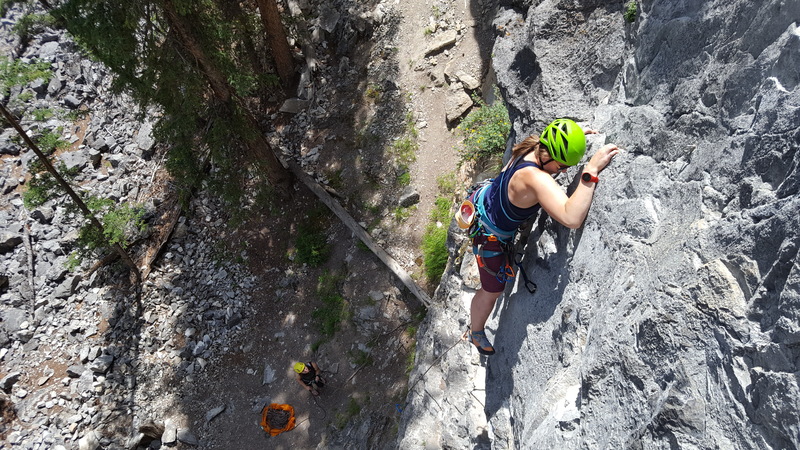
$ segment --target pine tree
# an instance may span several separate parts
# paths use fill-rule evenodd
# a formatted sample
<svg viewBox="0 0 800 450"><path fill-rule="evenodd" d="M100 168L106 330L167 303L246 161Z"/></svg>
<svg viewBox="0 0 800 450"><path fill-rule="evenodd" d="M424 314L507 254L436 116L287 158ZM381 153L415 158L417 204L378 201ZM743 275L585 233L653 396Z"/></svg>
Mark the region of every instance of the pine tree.
<svg viewBox="0 0 800 450"><path fill-rule="evenodd" d="M220 170L220 187L231 188L242 185L254 167L265 176L271 185L284 188L291 178L260 132L257 122L245 108L242 98L257 90L257 79L250 59L241 55L236 29L218 20L221 13L215 1L159 0L66 0L50 13L60 20L80 44L109 67L117 75L115 87L130 92L145 110L152 104L160 105L163 113L154 130L157 139L171 144L167 167L175 177L191 187L204 177L203 162L209 159Z"/></svg>

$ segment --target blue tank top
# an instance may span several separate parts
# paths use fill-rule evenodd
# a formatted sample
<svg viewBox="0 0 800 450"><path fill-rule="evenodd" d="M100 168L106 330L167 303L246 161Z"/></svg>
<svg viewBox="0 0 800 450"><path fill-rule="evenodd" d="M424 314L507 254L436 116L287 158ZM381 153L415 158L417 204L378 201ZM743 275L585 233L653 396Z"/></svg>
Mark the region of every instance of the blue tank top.
<svg viewBox="0 0 800 450"><path fill-rule="evenodd" d="M512 204L508 195L508 186L512 177L518 170L528 167L540 167L536 164L519 158L512 163L511 167L503 171L481 194L481 220L493 234L497 234L499 238L504 238L503 234L510 237L519 226L533 216L540 208L539 204L526 208L521 208Z"/></svg>

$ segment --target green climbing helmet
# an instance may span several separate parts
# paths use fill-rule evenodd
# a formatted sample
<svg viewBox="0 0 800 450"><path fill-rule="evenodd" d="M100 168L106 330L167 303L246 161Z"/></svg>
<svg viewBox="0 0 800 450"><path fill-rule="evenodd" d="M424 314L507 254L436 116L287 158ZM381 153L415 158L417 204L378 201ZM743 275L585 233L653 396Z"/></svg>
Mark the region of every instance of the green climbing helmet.
<svg viewBox="0 0 800 450"><path fill-rule="evenodd" d="M585 153L586 147L586 139L583 130L573 121L569 119L556 119L545 128L540 137L540 142L546 146L552 159L568 166L573 166L579 163Z"/></svg>

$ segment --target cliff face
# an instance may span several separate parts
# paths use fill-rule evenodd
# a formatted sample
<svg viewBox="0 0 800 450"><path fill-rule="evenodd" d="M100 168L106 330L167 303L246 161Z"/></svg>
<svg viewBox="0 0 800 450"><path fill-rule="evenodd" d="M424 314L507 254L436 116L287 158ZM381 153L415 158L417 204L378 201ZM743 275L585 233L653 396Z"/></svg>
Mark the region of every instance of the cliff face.
<svg viewBox="0 0 800 450"><path fill-rule="evenodd" d="M743 0L698 2L661 0L640 2L639 17L632 25L624 21L622 1L506 2L497 15L493 66L514 122L512 142L538 131L554 117L568 116L602 133L591 137L588 155L608 141L624 150L603 173L584 227L572 232L543 215L534 220L522 265L539 288L534 295L515 284L499 302L487 328L498 353L487 360L457 340L468 317L473 259L463 253L463 236L453 234L454 263L438 292L439 307L432 309L419 335L418 356L399 439L401 449L422 445L452 448L800 448L800 198L800 153L800 28L800 2ZM571 170L561 183L569 185L581 171Z"/></svg>

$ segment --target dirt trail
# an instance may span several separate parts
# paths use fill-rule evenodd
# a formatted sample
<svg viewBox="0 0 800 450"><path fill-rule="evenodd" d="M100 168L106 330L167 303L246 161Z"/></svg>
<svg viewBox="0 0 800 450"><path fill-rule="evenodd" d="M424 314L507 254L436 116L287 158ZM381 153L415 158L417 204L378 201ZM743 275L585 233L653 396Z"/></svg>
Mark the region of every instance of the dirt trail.
<svg viewBox="0 0 800 450"><path fill-rule="evenodd" d="M410 234L411 240L419 243L438 193L437 178L445 174L457 172L459 159L458 150L461 138L457 130L448 126L446 119L448 99L453 96L447 84L440 85L446 68L451 73L463 72L482 81L487 71L487 50L482 50L481 43L488 43L491 36L475 15L467 1L430 2L422 0L396 2L396 7L402 12L403 18L398 35L398 57L400 77L397 83L403 91L410 94L410 106L416 119L419 133L419 149L416 161L412 168L412 184L421 195L416 213L409 219L403 231ZM425 59L425 51L445 30L459 30L456 45ZM433 80L431 74L439 77L440 81Z"/></svg>
<svg viewBox="0 0 800 450"><path fill-rule="evenodd" d="M294 220L318 206L314 195L300 188L295 203L286 206L281 216L255 219L230 239L250 242L250 268L260 282L252 303L254 317L248 320L240 341L227 350L222 362L214 364L186 394L186 409L194 428L206 439L202 448L339 448L354 444L347 439L359 439L364 444L366 429L370 448L393 448L406 390L409 361L413 361L415 327L422 308L372 253L358 246L348 228L332 219L328 239L334 246L333 254L321 268L298 267L284 260L290 243L273 239L269 231L296 227ZM411 273L418 272L421 240L438 192L437 177L458 170L458 136L448 128L445 117L448 98L452 95L446 84L433 81L431 74L443 81L445 65L481 80L486 72L488 27L477 25L467 1L396 1L393 6L402 16L395 38L398 78L393 80L405 98L417 124L419 149L411 169L411 184L421 196L415 212L407 220L392 227L384 246ZM358 160L358 149L343 123L343 116L326 122L314 136L339 135L329 141L321 170L341 169L344 178L352 181L358 165L342 163L341 159ZM313 315L321 306L319 287L330 282L329 273L343 276L337 282L350 314L359 315L359 320L342 320L334 337L324 338ZM271 402L291 404L296 410L298 427L271 439L258 426L260 406ZM290 365L297 361L316 361L328 374L329 385L316 400L296 382ZM460 31L455 45L432 57L425 58L425 49L446 29ZM364 84L342 93L344 104L363 93ZM225 412L208 422L205 413L225 405ZM444 26L430 34L432 17ZM358 205L356 191L348 205ZM266 384L267 372L273 371L273 380ZM369 194L384 195L380 188Z"/></svg>

